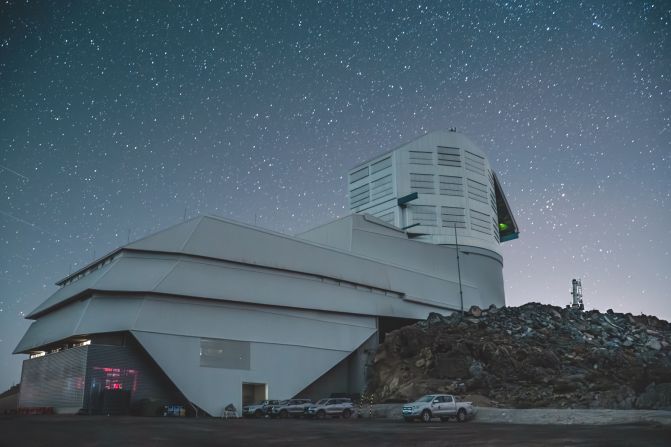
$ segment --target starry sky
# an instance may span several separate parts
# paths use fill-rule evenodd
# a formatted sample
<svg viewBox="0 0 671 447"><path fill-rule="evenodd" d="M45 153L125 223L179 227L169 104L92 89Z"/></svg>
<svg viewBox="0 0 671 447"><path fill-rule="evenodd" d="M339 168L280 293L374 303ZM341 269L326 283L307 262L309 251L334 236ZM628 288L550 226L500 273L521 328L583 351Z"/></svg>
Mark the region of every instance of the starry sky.
<svg viewBox="0 0 671 447"><path fill-rule="evenodd" d="M21 357L10 354L31 322L22 318L56 290L54 282L120 245L204 212L292 234L347 214L346 173L354 165L430 131L455 127L476 142L487 154L502 183L521 230L520 239L503 244L507 301L511 306L533 301L563 305L570 301L571 278L582 278L586 307L671 318L669 299L671 264L670 196L671 190L671 52L669 45L671 2L667 1L356 1L7 1L0 6L0 391L19 381Z"/></svg>

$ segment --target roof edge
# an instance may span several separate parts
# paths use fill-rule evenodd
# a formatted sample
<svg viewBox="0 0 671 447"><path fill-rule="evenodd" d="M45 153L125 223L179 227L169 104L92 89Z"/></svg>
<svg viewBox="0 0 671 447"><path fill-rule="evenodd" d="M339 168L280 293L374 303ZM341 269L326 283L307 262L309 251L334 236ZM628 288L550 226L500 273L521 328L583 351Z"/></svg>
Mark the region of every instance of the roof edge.
<svg viewBox="0 0 671 447"><path fill-rule="evenodd" d="M413 138L402 143L396 146L389 150L383 152L373 157L360 162L348 169L347 172L349 174L354 170L360 167L365 164L371 163L379 158L390 154L405 146L415 142L430 135L439 133L446 134L456 134L466 139L477 148L482 151L477 144L472 141L467 135L457 131L453 130L438 129L436 130L430 131L420 136Z"/></svg>

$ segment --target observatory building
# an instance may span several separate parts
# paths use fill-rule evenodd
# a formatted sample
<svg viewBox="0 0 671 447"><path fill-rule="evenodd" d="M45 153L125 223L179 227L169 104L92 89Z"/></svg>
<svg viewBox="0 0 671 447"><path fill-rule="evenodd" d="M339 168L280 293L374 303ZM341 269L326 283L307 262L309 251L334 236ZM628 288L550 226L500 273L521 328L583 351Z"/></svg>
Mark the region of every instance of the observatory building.
<svg viewBox="0 0 671 447"><path fill-rule="evenodd" d="M518 230L500 184L484 153L462 134L438 130L353 168L347 181L351 214L294 237L212 216L200 216L121 247L58 282L59 289L26 317L34 321L13 352L30 355L23 364L19 407L54 407L60 412L121 412L145 400L181 404L218 416L232 402L239 410L243 404L266 398L322 397L337 393L360 393L365 387L366 371L377 346L388 331L427 317L430 312L447 314L474 306L505 305L500 243L517 237Z"/></svg>

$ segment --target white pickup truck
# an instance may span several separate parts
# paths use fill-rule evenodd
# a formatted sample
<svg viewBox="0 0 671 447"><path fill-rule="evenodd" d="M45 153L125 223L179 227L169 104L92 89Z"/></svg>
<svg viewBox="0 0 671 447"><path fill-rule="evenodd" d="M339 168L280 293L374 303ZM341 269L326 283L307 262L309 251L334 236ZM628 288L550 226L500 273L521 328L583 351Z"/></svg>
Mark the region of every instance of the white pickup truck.
<svg viewBox="0 0 671 447"><path fill-rule="evenodd" d="M437 394L423 396L414 402L406 404L402 407L402 413L405 421L410 422L416 419L420 419L424 422L430 422L432 418L440 418L441 421L446 421L453 417L460 422L464 422L475 415L476 411L471 402L457 402L453 395Z"/></svg>

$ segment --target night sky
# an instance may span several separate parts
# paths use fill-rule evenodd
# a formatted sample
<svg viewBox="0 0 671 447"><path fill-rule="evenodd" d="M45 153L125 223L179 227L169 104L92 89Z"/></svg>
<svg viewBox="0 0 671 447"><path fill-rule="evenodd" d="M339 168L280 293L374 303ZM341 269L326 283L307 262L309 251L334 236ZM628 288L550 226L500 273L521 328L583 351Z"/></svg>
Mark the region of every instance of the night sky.
<svg viewBox="0 0 671 447"><path fill-rule="evenodd" d="M0 4L0 391L19 381L21 356L10 355L30 323L22 318L56 290L54 282L114 248L200 213L213 214L292 234L347 214L346 173L354 165L430 131L455 127L478 143L498 173L521 230L520 239L503 244L507 303L515 306L532 300L564 306L570 302L571 278L582 278L586 307L671 318L669 299L671 264L671 51L669 47L671 12L670 1L394 1L366 2L304 1L175 2L9 1Z"/></svg>

